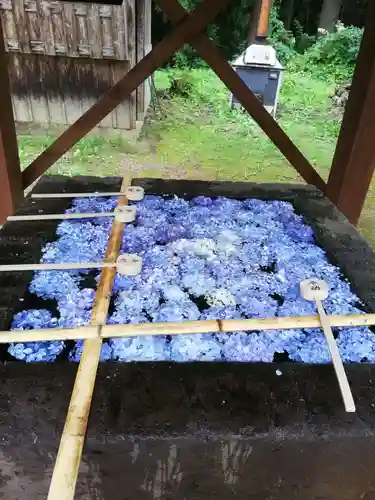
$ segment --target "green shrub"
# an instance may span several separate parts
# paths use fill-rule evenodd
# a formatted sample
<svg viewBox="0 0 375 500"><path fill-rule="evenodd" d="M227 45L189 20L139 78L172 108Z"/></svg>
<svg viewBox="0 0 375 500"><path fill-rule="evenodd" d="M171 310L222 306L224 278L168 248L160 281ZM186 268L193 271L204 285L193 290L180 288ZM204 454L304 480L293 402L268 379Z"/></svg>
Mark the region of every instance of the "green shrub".
<svg viewBox="0 0 375 500"><path fill-rule="evenodd" d="M225 12L217 17L214 25L209 25L206 31L209 38L218 46L225 57L230 61L234 59L244 51L247 45L249 29L249 19L250 7L255 4L255 0L235 0L232 6ZM295 39L292 32L286 30L283 23L279 18L279 5L277 1L271 11L270 21L269 38L276 50L279 58L284 64L290 60L295 54ZM186 44L182 50L174 55L169 66L181 68L205 67L205 63L200 59L195 50L190 45ZM157 43L165 34L170 29L170 25L160 9L156 5L153 14L153 44ZM201 0L180 0L182 5L186 10L190 11L196 8L199 4Z"/></svg>
<svg viewBox="0 0 375 500"><path fill-rule="evenodd" d="M296 19L294 19L292 27L292 31L295 37L296 42L295 45L295 50L299 53L303 54L307 50L315 43L317 39L317 35L310 35L305 32L303 27L301 23Z"/></svg>
<svg viewBox="0 0 375 500"><path fill-rule="evenodd" d="M304 64L308 67L315 67L322 76L329 74L340 81L347 80L352 76L361 41L363 30L356 27L345 27L338 23L336 32L325 36L319 37L316 43L305 52Z"/></svg>
<svg viewBox="0 0 375 500"><path fill-rule="evenodd" d="M295 39L292 32L285 29L283 22L279 18L279 12L278 8L273 7L271 11L270 20L270 26L269 30L270 34L269 38L271 42L277 53L279 60L284 64L288 62L295 54Z"/></svg>

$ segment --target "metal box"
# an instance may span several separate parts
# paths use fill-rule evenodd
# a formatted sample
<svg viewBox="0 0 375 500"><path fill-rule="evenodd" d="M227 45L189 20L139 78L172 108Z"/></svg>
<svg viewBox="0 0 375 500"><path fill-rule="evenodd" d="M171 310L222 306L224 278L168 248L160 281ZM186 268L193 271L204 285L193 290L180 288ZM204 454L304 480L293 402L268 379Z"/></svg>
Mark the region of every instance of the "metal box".
<svg viewBox="0 0 375 500"><path fill-rule="evenodd" d="M233 64L235 70L250 90L256 95L267 110L274 116L276 115L284 68L277 59L275 50L270 46L254 44L247 48L245 52L239 56ZM232 93L230 99L231 106L240 109L241 105Z"/></svg>

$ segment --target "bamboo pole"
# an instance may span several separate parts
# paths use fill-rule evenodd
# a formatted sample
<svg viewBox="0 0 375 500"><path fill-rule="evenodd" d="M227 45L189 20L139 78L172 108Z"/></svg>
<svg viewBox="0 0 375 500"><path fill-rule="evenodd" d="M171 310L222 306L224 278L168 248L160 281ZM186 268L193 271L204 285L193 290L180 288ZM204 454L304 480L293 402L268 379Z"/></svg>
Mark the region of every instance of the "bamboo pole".
<svg viewBox="0 0 375 500"><path fill-rule="evenodd" d="M319 316L300 316L298 317L284 317L257 319L235 320L204 320L177 322L130 324L117 324L94 327L86 326L71 328L0 331L0 343L64 340L89 339L99 337L103 339L108 338L145 336L172 335L210 333L220 333L242 331L272 331L294 329L302 329L321 328L321 322ZM350 327L375 325L375 314L362 314L360 315L332 315L327 317L331 327Z"/></svg>
<svg viewBox="0 0 375 500"><path fill-rule="evenodd" d="M320 325L323 330L324 334L330 353L334 369L346 411L349 412L355 412L355 405L353 397L339 350L334 337L329 319L323 306L322 301L326 300L329 296L329 286L327 282L313 277L300 282L300 293L303 299L313 302L315 304L320 320Z"/></svg>
<svg viewBox="0 0 375 500"><path fill-rule="evenodd" d="M36 199L42 199L65 198L80 198L101 197L108 197L119 196L122 194L119 192L93 192L89 193L85 192L84 193L39 193L31 194L31 198Z"/></svg>
<svg viewBox="0 0 375 500"><path fill-rule="evenodd" d="M338 347L335 340L328 317L320 300L316 299L315 302L320 318L321 324L331 356L332 361L345 407L346 412L355 412L356 410L355 404L346 373L343 364Z"/></svg>
<svg viewBox="0 0 375 500"><path fill-rule="evenodd" d="M68 270L85 269L108 268L116 268L116 263L107 263L103 262L91 263L82 263L47 263L25 264L18 264L0 265L0 272L21 271L31 271L54 270Z"/></svg>
<svg viewBox="0 0 375 500"><path fill-rule="evenodd" d="M116 214L113 212L84 212L82 213L74 213L52 214L46 214L24 215L20 215L8 216L7 221L11 222L28 221L53 220L63 220L80 219L110 217L114 217Z"/></svg>
<svg viewBox="0 0 375 500"><path fill-rule="evenodd" d="M29 330L22 330L0 331L0 343L15 343L34 342L45 341L68 340L78 340L95 338L100 337L100 327L94 326L80 326L82 327L70 328L53 328Z"/></svg>
<svg viewBox="0 0 375 500"><path fill-rule="evenodd" d="M73 390L66 420L48 494L48 500L73 500L86 430L102 344L102 338L85 340L82 354ZM112 287L115 275L116 268L106 268L102 271L91 317L91 326L99 326L105 324L108 312ZM119 252L124 227L124 223L114 220L106 252L105 263L115 263ZM130 184L130 180L124 176L120 192L124 193ZM127 205L128 201L125 196L120 196L117 206Z"/></svg>
<svg viewBox="0 0 375 500"><path fill-rule="evenodd" d="M298 317L277 317L273 318L234 320L205 320L176 322L154 323L131 324L119 325L121 324L106 325L102 327L100 334L102 338L169 335L211 333L219 333L245 331L260 331L297 329L320 328L321 324L319 316L300 316ZM334 315L328 316L330 327L341 327L366 326L375 325L375 314L365 314L361 315Z"/></svg>

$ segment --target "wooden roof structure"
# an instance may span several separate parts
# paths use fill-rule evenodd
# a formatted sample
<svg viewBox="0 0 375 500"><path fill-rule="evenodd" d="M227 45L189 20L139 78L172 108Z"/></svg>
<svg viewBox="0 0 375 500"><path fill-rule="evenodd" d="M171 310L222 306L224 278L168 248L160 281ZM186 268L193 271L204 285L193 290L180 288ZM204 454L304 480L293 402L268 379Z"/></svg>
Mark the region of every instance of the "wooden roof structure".
<svg viewBox="0 0 375 500"><path fill-rule="evenodd" d="M23 198L24 190L91 130L157 69L168 61L174 52L179 50L186 43L192 44L201 56L215 72L280 151L306 182L315 186L325 193L354 225L358 222L375 166L375 121L372 115L375 105L375 2L369 2L367 20L351 90L336 148L328 183L324 181L311 164L235 72L219 51L204 33L205 27L214 21L218 14L228 8L232 0L204 0L194 12L189 13L175 0L155 0L174 26L170 33L161 41L133 68L125 75L86 112L31 163L25 170L21 172L7 70L7 64L3 38L0 25L0 90L2 97L2 108L0 116L0 223L16 210Z"/></svg>

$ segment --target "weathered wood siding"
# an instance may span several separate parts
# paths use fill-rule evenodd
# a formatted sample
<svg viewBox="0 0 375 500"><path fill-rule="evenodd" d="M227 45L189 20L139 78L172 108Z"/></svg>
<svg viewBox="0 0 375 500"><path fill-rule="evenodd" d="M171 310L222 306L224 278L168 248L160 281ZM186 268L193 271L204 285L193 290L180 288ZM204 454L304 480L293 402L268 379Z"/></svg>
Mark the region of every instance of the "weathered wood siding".
<svg viewBox="0 0 375 500"><path fill-rule="evenodd" d="M124 0L123 6L112 6L95 4L69 3L47 0L0 0L0 15L3 28L6 49L9 53L9 70L15 119L20 122L71 124L96 101L99 96L110 87L138 61L137 50L143 50L136 43L145 37L137 34L135 0ZM131 129L135 127L137 105L135 93L101 122L100 126L123 129ZM140 0L140 9L145 10L144 4L152 0ZM145 24L140 29L145 30Z"/></svg>

